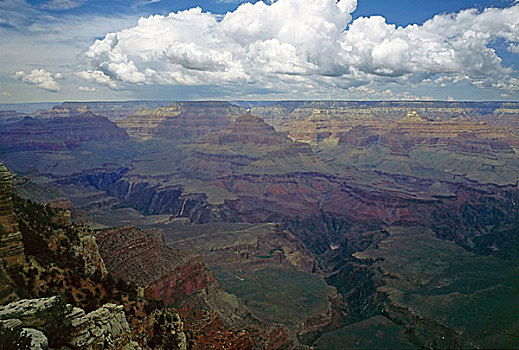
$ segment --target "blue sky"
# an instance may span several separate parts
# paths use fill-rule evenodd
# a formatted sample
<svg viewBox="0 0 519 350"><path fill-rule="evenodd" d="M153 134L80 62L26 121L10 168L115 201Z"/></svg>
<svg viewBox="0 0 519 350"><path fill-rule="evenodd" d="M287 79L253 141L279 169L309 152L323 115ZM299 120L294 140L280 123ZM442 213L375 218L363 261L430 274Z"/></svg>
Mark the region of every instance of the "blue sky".
<svg viewBox="0 0 519 350"><path fill-rule="evenodd" d="M0 103L77 100L182 99L242 99L259 100L284 99L366 99L519 100L519 2L510 0L470 1L374 0L300 0L254 1L210 0L200 1L156 0L120 0L110 1L88 0L0 0Z"/></svg>

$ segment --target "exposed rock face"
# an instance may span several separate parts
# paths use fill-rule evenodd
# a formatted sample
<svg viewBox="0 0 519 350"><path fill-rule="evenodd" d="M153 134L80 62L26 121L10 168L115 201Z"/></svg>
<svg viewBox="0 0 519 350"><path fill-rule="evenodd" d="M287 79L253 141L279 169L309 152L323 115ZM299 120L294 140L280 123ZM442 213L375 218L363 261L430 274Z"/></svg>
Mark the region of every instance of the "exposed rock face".
<svg viewBox="0 0 519 350"><path fill-rule="evenodd" d="M54 209L15 197L13 201L17 219L24 236L24 242L32 243L26 251L27 261L17 270L7 270L0 263L0 304L9 303L0 307L0 322L27 328L43 348L47 336L51 347L65 346L75 349L95 350L106 349L139 349L138 344L146 348L164 347L170 349L186 349L186 339L178 313L172 309L167 309L142 297L136 287L105 277L107 273L92 231L89 227L72 225L67 211ZM65 300L60 297L18 300L17 293L31 296L64 295L69 302L80 307L67 306ZM150 240L163 244L161 232L152 229ZM123 309L129 312L128 323Z"/></svg>
<svg viewBox="0 0 519 350"><path fill-rule="evenodd" d="M144 108L153 108L165 106L169 104L168 102L152 101L128 101L126 102L90 102L86 103L78 102L65 102L48 110L42 110L37 113L37 116L43 118L68 117L76 116L89 111L93 113L107 118L112 121L119 120Z"/></svg>
<svg viewBox="0 0 519 350"><path fill-rule="evenodd" d="M12 269L16 267L21 267L25 262L25 256L21 233L18 228L18 224L13 211L12 196L13 189L12 180L12 176L8 169L0 162L0 304L16 300L18 296L15 290L13 282L6 269Z"/></svg>
<svg viewBox="0 0 519 350"><path fill-rule="evenodd" d="M335 110L319 109L315 109L310 117L302 120L297 120L290 124L290 127L283 127L282 130L286 130L292 139L305 142L320 142L330 138L335 139L344 132L348 131L351 127L351 123L346 123L340 119L341 113L339 113Z"/></svg>
<svg viewBox="0 0 519 350"><path fill-rule="evenodd" d="M20 122L9 124L0 130L0 150L3 159L12 169L26 171L32 166L36 166L38 172L56 175L69 174L101 166L109 163L107 156L116 157L122 156L129 148L128 142L129 138L125 131L106 118L88 112L77 116L65 118L45 119L38 119L27 117ZM56 163L56 156L61 160ZM20 153L25 155L20 158Z"/></svg>
<svg viewBox="0 0 519 350"><path fill-rule="evenodd" d="M208 136L208 140L213 140L220 144L236 143L247 144L254 144L260 146L264 145L269 146L277 146L283 144L291 144L290 140L288 140L285 134L278 132L271 126L266 123L260 118L249 113L247 113L239 117L224 130L214 135Z"/></svg>
<svg viewBox="0 0 519 350"><path fill-rule="evenodd" d="M286 130L289 124L297 120L301 121L312 116L315 111L319 110L320 114L329 114L338 119L342 119L350 126L369 123L373 121L392 122L402 118L410 111L414 111L419 115L426 116L432 116L436 119L448 119L465 113L473 117L477 120L504 126L516 125L514 121L519 113L519 104L502 102L459 102L415 101L390 102L368 101L294 101L290 102L279 102L264 106L254 106L251 112L262 117L270 124L279 129ZM510 120L513 124L507 124Z"/></svg>
<svg viewBox="0 0 519 350"><path fill-rule="evenodd" d="M57 105L50 109L45 111L41 111L38 113L38 117L47 118L62 118L74 116L84 113L89 111L89 109L86 105L80 106L75 107L77 108L72 108L68 106L62 105Z"/></svg>
<svg viewBox="0 0 519 350"><path fill-rule="evenodd" d="M44 350L48 348L48 340L44 333L36 329L32 328L23 328L21 333L26 336L29 336L31 339L31 350ZM0 325L6 328L13 328L22 326L22 322L18 319L8 319L4 320L0 320Z"/></svg>
<svg viewBox="0 0 519 350"><path fill-rule="evenodd" d="M85 263L85 272L90 275L93 275L96 271L100 272L103 279L108 273L103 260L99 251L99 248L94 234L86 230L81 232L79 245L77 251L82 257Z"/></svg>
<svg viewBox="0 0 519 350"><path fill-rule="evenodd" d="M516 135L504 128L497 128L465 118L455 118L445 121L430 121L415 114L410 114L405 118L386 126L358 126L339 137L339 144L350 144L356 146L366 146L376 143L390 147L393 152L399 154L406 154L416 145L440 146L450 148L461 152L487 154L494 152L509 153L514 154L513 146L517 146L519 141Z"/></svg>
<svg viewBox="0 0 519 350"><path fill-rule="evenodd" d="M143 109L132 115L118 122L118 125L126 130L129 135L144 139L148 139L152 137L166 137L172 140L179 139L195 139L210 132L218 131L226 127L232 120L232 118L241 114L243 110L226 102L176 102L167 107L161 107L151 110L147 109Z"/></svg>
<svg viewBox="0 0 519 350"><path fill-rule="evenodd" d="M41 331L31 328L25 328L23 329L25 334L31 337L31 350L44 350L48 348L48 340L46 336Z"/></svg>
<svg viewBox="0 0 519 350"><path fill-rule="evenodd" d="M73 204L69 199L58 199L54 200L36 201L42 203L48 203L51 208L63 209L69 212L70 217L69 220L79 224L91 224L91 220L88 215L86 211L76 208ZM19 193L19 189L17 188L17 189Z"/></svg>
<svg viewBox="0 0 519 350"><path fill-rule="evenodd" d="M22 119L23 119L24 115L14 110L2 110L4 111L0 111L0 124L4 124L16 122Z"/></svg>
<svg viewBox="0 0 519 350"><path fill-rule="evenodd" d="M70 333L69 345L74 349L96 350L105 349L112 349L117 350L124 349L128 350L135 349L140 349L136 342L132 342L131 331L122 307L114 304L105 304L104 306L87 314L81 308L73 308L72 312L66 316L65 322L70 322L71 330L63 330ZM35 328L41 330L45 330L46 322L49 322L45 317L46 312L56 303L56 297L33 299L26 299L11 303L0 307L0 319L5 320L19 320L13 321L27 328ZM39 340L44 340L39 335Z"/></svg>
<svg viewBox="0 0 519 350"><path fill-rule="evenodd" d="M6 152L33 151L54 151L75 149L79 148L81 142L101 140L125 140L129 138L124 130L118 127L106 118L98 116L90 112L87 112L75 117L45 120L41 120L28 117L21 122L10 125L0 132L0 139L2 142L2 151Z"/></svg>
<svg viewBox="0 0 519 350"><path fill-rule="evenodd" d="M158 334L167 339L164 343L164 347L173 349L184 350L189 346L184 331L184 324L181 319L179 314L173 309L168 309L166 310L156 310L147 318L151 321L147 324L148 328L145 332ZM151 344L145 344L148 346Z"/></svg>
<svg viewBox="0 0 519 350"><path fill-rule="evenodd" d="M12 180L12 176L8 169L0 162L0 259L6 262L9 268L20 266L24 263L25 259L22 237L20 232L14 215L11 197L13 191Z"/></svg>
<svg viewBox="0 0 519 350"><path fill-rule="evenodd" d="M201 261L199 256L174 250L160 243L151 235L132 227L123 227L115 229L106 229L97 232L96 238L100 247L101 254L109 272L116 276L123 278L145 288L145 294L164 301L166 305L176 305L190 296L199 293L212 295L217 287L216 282L212 274Z"/></svg>
<svg viewBox="0 0 519 350"><path fill-rule="evenodd" d="M210 271L201 260L199 256L195 256L190 259L185 261L174 269L169 273L151 283L145 290L145 295L156 299L163 300L168 305L179 305L187 302L191 297L201 295L204 297L208 295L212 295L217 289L216 281Z"/></svg>
<svg viewBox="0 0 519 350"><path fill-rule="evenodd" d="M118 122L119 126L125 129L130 136L134 136L143 139L148 139L152 137L157 130L158 126L168 118L177 117L181 112L180 106L173 104L168 107L160 107L152 110L142 109Z"/></svg>
<svg viewBox="0 0 519 350"><path fill-rule="evenodd" d="M327 169L327 167L319 158L315 156L308 144L300 142L294 142L284 133L277 131L260 118L249 113L247 113L235 119L230 125L220 132L209 134L188 147L192 152L181 164L182 170L189 176L197 178L213 178L224 175L244 173L281 173L295 169L302 171L308 170Z"/></svg>
<svg viewBox="0 0 519 350"><path fill-rule="evenodd" d="M106 304L100 308L87 314L81 309L75 307L69 317L72 326L70 345L75 348L84 349L129 349L141 349L131 338L131 331L129 326L122 306L111 304Z"/></svg>
<svg viewBox="0 0 519 350"><path fill-rule="evenodd" d="M423 225L433 229L437 237L453 241L468 249L494 227L516 220L519 213L517 178L519 172L518 137L519 104L487 103L309 101L276 103L252 108L253 112L268 121L275 129L250 114L235 118L233 107L223 103L180 103L164 108L142 110L118 123L134 137L152 140L153 149L143 149L136 158L109 158L112 165L81 169L70 177L60 177L61 183L98 188L96 209L109 211L112 205L129 206L143 214L166 214L160 220L171 225L181 222L216 224L244 222L262 224L281 221L289 233L262 234L249 240L247 230L229 244L201 230L199 248L224 285L218 267L229 261L253 271L261 266L294 267L307 273L314 271L316 260L330 282L347 298L349 316L369 318L383 308L377 289L392 278L393 268L383 276L366 261L359 266L352 254L375 246L387 236L387 225ZM146 287L146 293L172 304L211 291L209 279L202 264L193 256L178 253L174 259L152 245L162 245L160 233L120 233L106 233L107 240L123 250L105 247L107 268ZM301 333L319 331L334 318L333 306L304 320ZM218 324L218 319L207 312L195 323L198 329ZM177 234L175 242L182 250L194 242L193 236ZM31 151L23 153L41 169L40 158ZM497 245L490 244L485 248L498 250L507 245L502 241ZM48 169L54 174L55 159L51 155ZM231 275L229 279L238 284L244 281ZM235 343L245 347L245 336ZM404 319L409 311L398 309ZM113 197L105 201L103 190ZM94 206L83 206L85 210L95 210ZM141 220L133 216L129 222ZM218 338L216 330L210 337Z"/></svg>
<svg viewBox="0 0 519 350"><path fill-rule="evenodd" d="M259 117L255 116L248 112L235 119L228 127L218 133L207 135L203 141L210 145L226 146L231 148L235 152L240 150L240 147L250 147L241 150L243 156L249 155L263 157L267 155L287 156L300 153L305 154L312 154L311 149L305 144L294 142L283 133L276 130ZM250 154L245 154L245 150Z"/></svg>

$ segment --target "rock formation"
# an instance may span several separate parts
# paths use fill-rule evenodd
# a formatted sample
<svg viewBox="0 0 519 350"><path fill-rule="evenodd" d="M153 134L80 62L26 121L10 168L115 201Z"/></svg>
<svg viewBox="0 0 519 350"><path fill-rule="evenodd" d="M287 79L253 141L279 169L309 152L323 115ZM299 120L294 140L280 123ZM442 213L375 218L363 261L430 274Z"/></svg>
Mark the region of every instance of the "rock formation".
<svg viewBox="0 0 519 350"><path fill-rule="evenodd" d="M0 260L6 263L10 269L24 264L25 259L21 233L20 232L14 215L11 197L13 191L12 180L12 176L8 169L0 162Z"/></svg>
<svg viewBox="0 0 519 350"><path fill-rule="evenodd" d="M105 278L108 273L103 260L99 251L99 248L95 236L91 230L85 230L80 232L79 239L79 243L77 251L82 257L85 263L85 272L90 275L92 275L97 271L101 272L101 277Z"/></svg>
<svg viewBox="0 0 519 350"><path fill-rule="evenodd" d="M208 133L221 130L227 126L231 122L233 118L241 114L243 110L226 102L176 102L167 107L161 107L154 109L142 109L120 121L117 124L128 132L129 135L142 139L157 138L166 138L173 141L178 140L194 140Z"/></svg>
<svg viewBox="0 0 519 350"><path fill-rule="evenodd" d="M67 338L67 344L74 349L97 350L95 349L133 350L140 349L139 345L133 341L131 331L122 306L111 304L106 304L98 309L87 314L84 310L76 307L70 309L70 312L65 314L62 331L69 334L64 334ZM0 320L14 324L18 324L25 328L30 329L29 334L39 335L38 331L33 330L45 331L49 325L49 322L58 320L50 320L48 315L50 311L57 303L57 297L36 299L24 299L0 307Z"/></svg>
<svg viewBox="0 0 519 350"><path fill-rule="evenodd" d="M72 312L68 317L71 324L71 339L69 344L76 348L90 348L94 349L98 348L107 349L141 349L131 338L131 331L129 326L122 306L113 304L105 304L100 308L87 314L82 309L74 308Z"/></svg>
<svg viewBox="0 0 519 350"><path fill-rule="evenodd" d="M106 229L96 232L96 239L99 245L101 254L109 272L116 276L135 283L145 289L145 295L161 300L167 305L177 305L187 300L192 295L200 293L207 295L214 293L217 288L216 282L212 274L202 262L198 255L174 250L166 246L152 235L132 227L127 226L114 229Z"/></svg>
<svg viewBox="0 0 519 350"><path fill-rule="evenodd" d="M219 319L212 308L199 313L179 311L191 331L188 340L218 347L229 340L243 347L254 343L251 333L233 333L224 328L222 319L237 327L248 326L247 310L257 309L253 317L271 316L268 307L284 307L267 298L283 288L271 289L271 285L289 285L288 280L302 272L302 279L292 280L295 292L289 292L286 305L301 291L308 291L311 279L324 277L340 293L324 300L318 311L308 312L296 330L309 347L319 332L342 326L340 322L368 321L373 315L384 315L402 327L402 320L413 329L406 336L417 346L434 347L433 337L422 332L431 325L435 336L445 336L438 314L435 320L419 320L404 308L395 308L396 303L387 303L387 286L396 281L422 291L418 277L426 276L414 267L420 256L397 267L387 265L396 252L415 250L419 244L387 254L384 247L395 242L388 227L427 226L436 237L469 251L480 246L491 254L515 257L513 233L504 240L499 230L518 219L519 191L517 185L519 169L519 103L486 102L476 103L421 101L386 102L372 101L292 101L267 103L239 103L253 110L243 115L243 108L220 102L181 102L133 110L130 116L117 122L120 130L124 129L132 138L76 134L68 140L60 125L31 118L17 124L28 126L22 143L10 136L22 131L10 122L0 133L9 142L0 144L10 168L33 166L65 189L72 203L89 212L94 222L108 226L129 223L145 228L162 226L168 242L183 250L196 250L219 278L219 292L213 278L198 256L166 249L159 231L141 232L130 226L99 231L96 239L108 271L141 285L146 294L176 305L207 299L228 311ZM476 309L480 304L475 298L466 305L465 292L438 276L440 299L454 297L464 301L452 305ZM88 258L86 271L102 270L101 260ZM87 252L96 252L92 237L86 235L82 242ZM281 223L283 230L260 232L256 228ZM357 254L371 249L381 250L376 260ZM427 296L417 292L412 299L403 294L401 305ZM406 274L396 275L403 266L413 269L413 280ZM467 265L467 282L480 272ZM55 254L67 239L51 241ZM320 296L307 298L315 301L324 295L316 282L312 287ZM50 137L44 128L49 125L56 129ZM142 308L134 307L131 312L142 316ZM71 123L80 115L60 119ZM111 144L124 145L113 153ZM82 286L71 291L75 298ZM50 140L52 135L68 142ZM98 108L115 109L115 104ZM504 280L497 276L495 287ZM262 292L255 290L264 281ZM390 290L395 300L400 294ZM71 286L67 278L65 290Z"/></svg>
<svg viewBox="0 0 519 350"><path fill-rule="evenodd" d="M58 174L79 172L85 169L91 169L106 163L106 156L109 154L114 157L120 156L127 151L129 138L125 131L106 118L95 115L89 111L77 116L65 118L43 119L36 119L28 116L20 122L8 124L0 130L0 151L2 155L2 160L6 161L13 170L27 171L36 159L40 159L37 171L44 173L51 173ZM56 163L56 156L61 160ZM20 154L26 155L20 158Z"/></svg>

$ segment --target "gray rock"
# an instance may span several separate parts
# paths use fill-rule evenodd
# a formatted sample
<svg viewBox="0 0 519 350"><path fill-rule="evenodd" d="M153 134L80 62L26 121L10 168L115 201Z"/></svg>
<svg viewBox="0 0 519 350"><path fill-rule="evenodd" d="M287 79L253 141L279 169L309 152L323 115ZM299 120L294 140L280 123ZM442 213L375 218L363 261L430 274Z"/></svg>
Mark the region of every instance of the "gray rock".
<svg viewBox="0 0 519 350"><path fill-rule="evenodd" d="M23 332L31 337L31 350L44 350L48 348L48 340L46 336L41 331L31 328L23 328Z"/></svg>
<svg viewBox="0 0 519 350"><path fill-rule="evenodd" d="M11 319L19 319L24 327L39 328L43 326L45 321L39 317L40 312L44 311L54 305L56 298L54 295L53 297L36 299L25 299L13 302L9 304L0 307L0 320Z"/></svg>
<svg viewBox="0 0 519 350"><path fill-rule="evenodd" d="M72 348L89 350L108 349L114 349L136 350L141 348L132 340L131 331L125 315L123 306L108 303L98 309L86 314L84 310L74 307L67 317L71 324L70 334L71 338L69 344ZM57 297L21 300L0 307L0 322L11 327L23 325L25 331L33 337L34 349L45 349L48 345L47 337L39 330L45 329L45 320L39 317L40 313L53 306Z"/></svg>
<svg viewBox="0 0 519 350"><path fill-rule="evenodd" d="M86 315L82 309L74 310L71 315L71 321L72 329L71 334L72 338L70 342L71 346L83 349L99 349L103 348L110 349L141 349L131 338L131 331L122 306L111 304L106 304Z"/></svg>
<svg viewBox="0 0 519 350"><path fill-rule="evenodd" d="M20 320L16 319L7 319L5 320L0 320L0 324L4 327L7 328L11 328L11 329L22 325L22 323Z"/></svg>

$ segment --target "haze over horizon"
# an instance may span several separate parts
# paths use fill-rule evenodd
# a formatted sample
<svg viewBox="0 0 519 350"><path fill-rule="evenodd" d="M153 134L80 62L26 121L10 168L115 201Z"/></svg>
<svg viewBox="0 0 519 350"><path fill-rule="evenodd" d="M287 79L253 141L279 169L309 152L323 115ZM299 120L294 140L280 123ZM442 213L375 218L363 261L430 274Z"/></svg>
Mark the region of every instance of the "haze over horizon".
<svg viewBox="0 0 519 350"><path fill-rule="evenodd" d="M2 0L0 6L0 103L114 100L342 100L492 100L519 101L519 2L506 0L476 1L471 0L426 2L366 0L328 0L310 1L300 0L254 1L213 0L195 1L138 0L105 2L97 0L47 0L43 1Z"/></svg>

